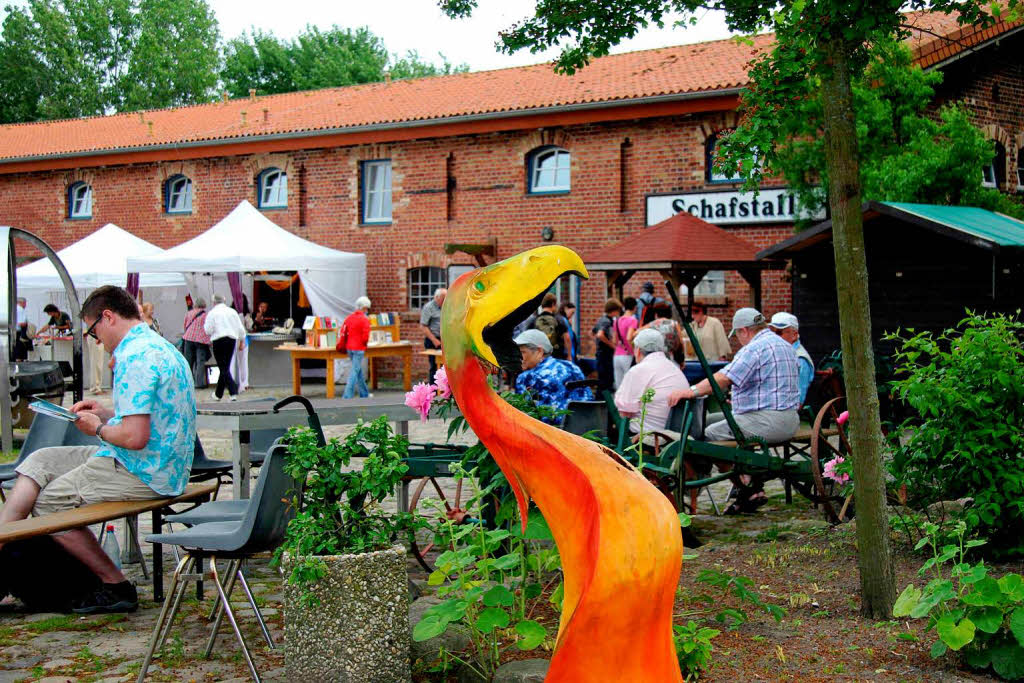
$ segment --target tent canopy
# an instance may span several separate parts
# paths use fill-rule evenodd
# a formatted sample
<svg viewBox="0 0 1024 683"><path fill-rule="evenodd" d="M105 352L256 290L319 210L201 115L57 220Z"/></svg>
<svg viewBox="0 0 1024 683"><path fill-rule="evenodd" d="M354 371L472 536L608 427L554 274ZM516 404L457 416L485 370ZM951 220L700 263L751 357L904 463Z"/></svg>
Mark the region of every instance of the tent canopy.
<svg viewBox="0 0 1024 683"><path fill-rule="evenodd" d="M278 226L247 201L243 200L235 209L219 222L200 235L162 253L128 260L128 267L133 272L250 272L266 270L289 271L324 271L355 270L365 275L365 255L338 251L301 238Z"/></svg>
<svg viewBox="0 0 1024 683"><path fill-rule="evenodd" d="M198 236L160 254L129 259L128 267L131 272L218 273L242 273L264 271L297 271L315 314L342 317L354 311L356 299L366 293L366 258L364 254L343 252L323 246L297 236L277 225L247 201L243 201L222 220Z"/></svg>
<svg viewBox="0 0 1024 683"><path fill-rule="evenodd" d="M127 260L132 257L158 255L163 249L109 223L81 240L57 252L58 256L65 266L77 289L91 290L104 285L126 286ZM17 268L17 284L19 290L63 290L63 285L52 263L44 258ZM140 276L140 287L185 286L184 278L178 273L154 273L144 270Z"/></svg>

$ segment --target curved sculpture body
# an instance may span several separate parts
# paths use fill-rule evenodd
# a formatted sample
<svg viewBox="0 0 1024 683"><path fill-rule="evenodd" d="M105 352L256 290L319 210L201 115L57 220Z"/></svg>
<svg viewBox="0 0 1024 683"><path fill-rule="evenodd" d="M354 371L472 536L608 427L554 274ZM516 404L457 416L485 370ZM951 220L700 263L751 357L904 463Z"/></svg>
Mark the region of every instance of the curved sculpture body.
<svg viewBox="0 0 1024 683"><path fill-rule="evenodd" d="M578 256L567 248L554 246L539 248L462 276L449 290L443 309L443 334L448 381L462 413L498 463L513 488L525 523L529 499L533 499L546 518L563 559L564 591L562 618L547 680L669 683L682 680L672 639L671 620L682 555L682 543L677 514L668 501L631 466L605 447L530 418L509 405L488 385L484 362L519 367L519 350L511 341L511 328L561 273L587 274Z"/></svg>

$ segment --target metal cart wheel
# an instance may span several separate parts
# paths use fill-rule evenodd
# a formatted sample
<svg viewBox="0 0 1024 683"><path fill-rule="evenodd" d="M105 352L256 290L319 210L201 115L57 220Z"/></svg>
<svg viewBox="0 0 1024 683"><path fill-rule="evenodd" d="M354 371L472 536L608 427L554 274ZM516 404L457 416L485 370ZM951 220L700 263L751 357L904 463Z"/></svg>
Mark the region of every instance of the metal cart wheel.
<svg viewBox="0 0 1024 683"><path fill-rule="evenodd" d="M455 491L451 499L447 497L435 477L423 477L419 481L414 490L409 502L409 512L433 519L435 512L431 507L425 504L426 497L433 494L426 488L428 483L432 485L440 504L444 509L444 513L447 519L459 520L455 523L461 523L460 517L466 512L461 508L462 484L461 479L456 480ZM428 532L420 531L413 538L410 544L413 553L418 563L428 572L433 572L434 568L428 560L428 554L435 549L435 539Z"/></svg>
<svg viewBox="0 0 1024 683"><path fill-rule="evenodd" d="M850 457L852 453L845 426L837 422L845 397L838 397L826 402L816 416L813 424L810 448L810 462L814 485L814 502L821 504L825 515L829 522L836 524L852 519L853 515L852 505L839 493L840 489L839 485L823 476L824 465L836 457ZM833 438L838 438L838 445L832 442Z"/></svg>

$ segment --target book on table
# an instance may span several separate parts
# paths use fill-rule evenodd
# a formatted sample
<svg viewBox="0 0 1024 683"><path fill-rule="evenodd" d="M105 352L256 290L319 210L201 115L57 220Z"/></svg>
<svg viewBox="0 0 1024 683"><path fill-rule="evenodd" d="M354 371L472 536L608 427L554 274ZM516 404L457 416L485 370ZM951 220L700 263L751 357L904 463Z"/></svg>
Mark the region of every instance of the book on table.
<svg viewBox="0 0 1024 683"><path fill-rule="evenodd" d="M59 405L41 399L37 399L28 404L29 409L35 412L70 422L74 422L79 419L79 415Z"/></svg>

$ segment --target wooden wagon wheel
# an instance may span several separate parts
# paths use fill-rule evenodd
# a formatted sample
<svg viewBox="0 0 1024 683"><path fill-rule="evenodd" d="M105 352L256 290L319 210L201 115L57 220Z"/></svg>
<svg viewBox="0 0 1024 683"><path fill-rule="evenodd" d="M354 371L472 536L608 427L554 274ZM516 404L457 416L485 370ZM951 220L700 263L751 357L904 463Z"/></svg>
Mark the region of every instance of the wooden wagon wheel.
<svg viewBox="0 0 1024 683"><path fill-rule="evenodd" d="M823 477L824 464L836 457L849 457L851 453L850 445L843 425L838 422L840 401L844 401L845 397L837 397L825 403L815 418L812 429L810 451L810 463L816 494L814 500L822 505L825 516L831 523L836 524L852 517L852 511L842 496L837 493L838 485L830 479ZM838 447L830 442L826 431L830 426L836 430L839 441Z"/></svg>
<svg viewBox="0 0 1024 683"><path fill-rule="evenodd" d="M462 479L456 480L455 494L451 502L446 496L438 482L434 477L425 477L420 479L409 501L409 512L415 515L427 484L432 484L445 509L445 514L448 519L459 520L455 523L461 523L461 518L465 512L461 507ZM410 545L411 549L419 564L428 572L433 572L434 568L427 562L427 554L436 546L433 537L421 545L413 535Z"/></svg>

